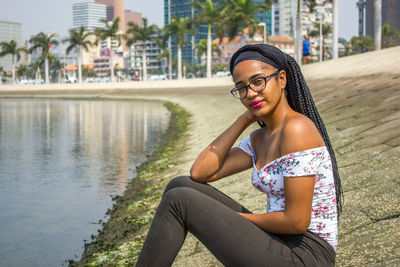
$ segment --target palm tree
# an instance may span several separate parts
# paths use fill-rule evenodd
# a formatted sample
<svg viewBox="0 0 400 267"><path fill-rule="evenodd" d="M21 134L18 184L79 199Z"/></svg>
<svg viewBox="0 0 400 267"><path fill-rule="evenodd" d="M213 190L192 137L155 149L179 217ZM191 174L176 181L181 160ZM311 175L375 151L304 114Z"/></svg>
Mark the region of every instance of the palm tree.
<svg viewBox="0 0 400 267"><path fill-rule="evenodd" d="M49 82L49 67L47 54L48 56L50 49L51 44L57 45L59 44L58 40L55 39L58 37L56 34L46 34L42 32L40 32L40 33L32 37L29 41L32 45L29 51L31 53L36 50L40 50L41 52L41 56L44 60L45 68L45 83L48 84Z"/></svg>
<svg viewBox="0 0 400 267"><path fill-rule="evenodd" d="M158 54L156 59L159 61L160 61L165 58L166 62L166 66L169 66L170 56L170 49L164 45L167 43L160 39L157 39L155 40L160 50L160 54L159 55ZM166 72L168 71L164 71L164 74L168 73Z"/></svg>
<svg viewBox="0 0 400 267"><path fill-rule="evenodd" d="M14 85L16 81L15 76L15 63L20 60L21 54L22 52L27 53L27 50L24 48L18 48L15 40L11 40L10 42L1 42L0 45L1 49L0 53L0 57L3 57L9 54L11 55L12 59L12 81Z"/></svg>
<svg viewBox="0 0 400 267"><path fill-rule="evenodd" d="M206 23L208 24L207 45L207 54L206 73L206 77L209 78L211 77L212 70L211 70L212 52L212 26L220 26L216 23L221 19L221 6L214 6L212 0L204 0L206 1L199 0L195 0L192 5L200 11L195 18L196 24Z"/></svg>
<svg viewBox="0 0 400 267"><path fill-rule="evenodd" d="M182 79L182 47L185 45L186 41L186 35L189 33L193 35L194 35L194 29L192 24L189 18L188 17L182 18L173 17L170 24L165 25L164 29L166 36L175 36L176 38L176 42L178 47L177 56L178 63L177 72L178 79Z"/></svg>
<svg viewBox="0 0 400 267"><path fill-rule="evenodd" d="M244 28L247 27L249 28L249 36L251 37L260 29L259 22L256 18L256 13L261 12L270 11L270 5L266 4L261 4L255 5L252 0L226 0L225 7L223 11L221 11L223 17L225 17L224 24L228 32L229 40L233 40L238 32L243 32Z"/></svg>
<svg viewBox="0 0 400 267"><path fill-rule="evenodd" d="M35 73L33 75L35 79L36 80L40 80L41 78L41 69L43 62L39 59L34 62L30 64L30 66L31 72Z"/></svg>
<svg viewBox="0 0 400 267"><path fill-rule="evenodd" d="M21 64L17 67L18 71L17 69L17 74L19 79L22 78L26 79L27 75L29 71L28 66L24 64Z"/></svg>
<svg viewBox="0 0 400 267"><path fill-rule="evenodd" d="M142 41L142 47L143 51L142 53L143 75L143 81L147 80L147 75L146 52L146 41L152 41L154 38L154 34L157 32L158 28L157 26L153 24L149 26L146 18L143 18L143 27L140 27L132 22L129 22L127 32L125 38L127 42L127 46L129 47L134 43L138 41ZM131 38L129 35L132 34Z"/></svg>
<svg viewBox="0 0 400 267"><path fill-rule="evenodd" d="M121 44L122 38L121 32L118 25L119 25L119 17L117 17L110 23L105 19L100 20L105 24L105 28L99 28L95 30L96 41L95 42L96 45L101 41L105 40L110 39L111 48L110 49L110 65L111 69L110 73L111 77L111 82L115 82L114 75L113 53L113 42L117 40L118 48Z"/></svg>
<svg viewBox="0 0 400 267"><path fill-rule="evenodd" d="M374 0L374 32L375 46L375 50L379 50L381 49L382 29L382 0Z"/></svg>
<svg viewBox="0 0 400 267"><path fill-rule="evenodd" d="M1 65L0 67L0 84L2 84L3 76L5 76L5 72L3 67Z"/></svg>
<svg viewBox="0 0 400 267"><path fill-rule="evenodd" d="M319 48L322 49L323 53L322 54L322 62L325 58L325 39L331 32L332 34L332 28L330 25L326 24L322 24L322 47ZM313 29L310 31L309 35L312 36L319 36L320 22L319 24L318 22L313 25Z"/></svg>
<svg viewBox="0 0 400 267"><path fill-rule="evenodd" d="M66 48L66 53L69 54L73 49L77 48L78 54L78 80L80 84L82 81L82 50L88 51L90 46L92 46L92 42L88 38L93 34L91 33L86 31L86 29L82 26L78 29L70 29L69 32L69 38L63 40L64 43L69 41L70 45Z"/></svg>
<svg viewBox="0 0 400 267"><path fill-rule="evenodd" d="M196 45L197 55L198 57L202 57L203 54L208 53L208 41L205 39L203 39L199 41L200 42ZM212 43L211 47L212 53L212 54L216 53L219 57L221 55L221 51L216 43Z"/></svg>

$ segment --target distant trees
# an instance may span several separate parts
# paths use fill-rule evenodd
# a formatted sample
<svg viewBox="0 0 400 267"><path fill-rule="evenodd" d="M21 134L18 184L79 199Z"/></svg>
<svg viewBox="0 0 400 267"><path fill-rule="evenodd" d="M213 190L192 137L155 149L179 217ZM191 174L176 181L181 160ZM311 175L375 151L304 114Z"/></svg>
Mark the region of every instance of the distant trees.
<svg viewBox="0 0 400 267"><path fill-rule="evenodd" d="M64 43L69 41L70 45L67 47L66 52L68 55L73 49L77 49L78 53L78 82L81 83L82 81L82 50L88 51L91 46L93 45L89 38L93 34L89 32L82 26L78 29L70 29L69 32L69 37L63 40Z"/></svg>
<svg viewBox="0 0 400 267"><path fill-rule="evenodd" d="M132 22L128 22L128 27L126 35L124 37L126 41L126 45L129 47L134 43L138 41L142 41L142 61L143 67L142 65L143 73L143 80L147 80L147 64L146 59L147 61L146 48L146 41L150 41L154 40L154 34L158 31L158 27L153 24L148 26L148 22L146 18L143 18L143 25L144 26L140 27Z"/></svg>
<svg viewBox="0 0 400 267"><path fill-rule="evenodd" d="M212 0L204 0L206 1L195 0L192 5L200 11L194 19L194 23L199 24L204 23L208 24L207 38L206 43L206 54L207 58L206 67L206 77L210 79L212 70L211 71L212 49L212 28L213 24L215 28L216 25L220 26L216 23L222 19L222 13L221 11L222 7L220 6L213 5Z"/></svg>
<svg viewBox="0 0 400 267"><path fill-rule="evenodd" d="M15 67L16 61L19 61L22 53L27 53L27 50L24 48L18 48L15 40L11 40L10 42L1 42L0 45L1 48L0 53L0 57L6 56L6 55L10 54L12 59L12 82L14 83L16 82L15 73Z"/></svg>
<svg viewBox="0 0 400 267"><path fill-rule="evenodd" d="M194 35L194 28L192 22L189 18L181 18L173 17L171 23L167 24L164 28L164 32L166 36L174 36L176 39L176 43L178 48L177 55L178 66L177 67L177 77L178 79L182 79L182 48L186 43L186 36L188 33Z"/></svg>
<svg viewBox="0 0 400 267"><path fill-rule="evenodd" d="M351 55L368 52L374 50L374 39L370 36L354 36L350 41L346 43L345 48L345 55Z"/></svg>
<svg viewBox="0 0 400 267"><path fill-rule="evenodd" d="M41 32L29 39L29 43L31 44L29 51L31 53L36 50L37 51L42 54L41 55L41 59L44 60L45 70L45 83L48 84L49 82L49 67L48 56L50 51L50 47L53 45L58 45L59 43L57 39L58 37L55 33L47 34Z"/></svg>
<svg viewBox="0 0 400 267"><path fill-rule="evenodd" d="M322 47L319 49L322 49L322 61L326 60L325 59L325 55L329 50L329 48L325 46L325 40L328 35L332 33L332 28L330 25L326 24L322 24ZM320 35L320 23L318 22L314 24L312 29L309 34L311 36L316 37Z"/></svg>
<svg viewBox="0 0 400 267"><path fill-rule="evenodd" d="M111 78L111 82L115 82L114 69L114 65L113 60L114 50L113 46L115 41L117 43L117 47L121 45L122 37L121 30L120 32L119 25L119 17L117 17L111 22L109 22L105 19L100 20L104 23L104 28L99 28L95 30L96 41L95 42L96 46L100 41L109 40L110 40L110 65L111 69L110 74Z"/></svg>
<svg viewBox="0 0 400 267"><path fill-rule="evenodd" d="M393 29L391 29L389 23L388 25L387 23L382 26L382 47L385 48L396 46L400 45L400 31Z"/></svg>

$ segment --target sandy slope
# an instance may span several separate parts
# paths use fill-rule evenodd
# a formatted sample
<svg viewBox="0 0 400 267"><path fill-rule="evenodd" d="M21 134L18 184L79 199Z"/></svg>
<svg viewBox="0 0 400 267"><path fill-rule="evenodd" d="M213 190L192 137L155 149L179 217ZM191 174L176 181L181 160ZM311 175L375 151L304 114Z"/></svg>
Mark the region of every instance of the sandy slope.
<svg viewBox="0 0 400 267"><path fill-rule="evenodd" d="M337 266L352 266L400 264L400 98L400 46L376 52L305 66L303 70L329 133L338 158L345 196L344 212L341 218L339 244L337 259ZM67 96L71 95L148 98L174 101L193 114L192 123L187 151L182 155L183 163L173 172L184 175L188 173L191 164L200 151L230 124L240 114L244 111L244 107L228 93L232 84L229 78L214 79L137 83L74 85L44 85L33 88L25 86L0 86L0 96ZM265 197L250 185L250 170L214 183L220 189L253 211L262 213L265 209ZM174 266L201 266L220 265L204 247L196 239L189 235L182 250L178 256ZM249 134L250 128L243 135Z"/></svg>

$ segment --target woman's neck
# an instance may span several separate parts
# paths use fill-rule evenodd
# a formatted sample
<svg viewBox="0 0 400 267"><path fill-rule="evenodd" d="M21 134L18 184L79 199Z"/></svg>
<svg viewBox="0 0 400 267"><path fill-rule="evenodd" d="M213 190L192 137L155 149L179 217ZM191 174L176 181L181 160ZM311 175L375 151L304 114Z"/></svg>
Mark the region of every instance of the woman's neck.
<svg viewBox="0 0 400 267"><path fill-rule="evenodd" d="M283 98L270 115L263 118L263 122L265 123L268 134L270 136L277 130L281 128L289 112L292 110L285 99L284 100Z"/></svg>

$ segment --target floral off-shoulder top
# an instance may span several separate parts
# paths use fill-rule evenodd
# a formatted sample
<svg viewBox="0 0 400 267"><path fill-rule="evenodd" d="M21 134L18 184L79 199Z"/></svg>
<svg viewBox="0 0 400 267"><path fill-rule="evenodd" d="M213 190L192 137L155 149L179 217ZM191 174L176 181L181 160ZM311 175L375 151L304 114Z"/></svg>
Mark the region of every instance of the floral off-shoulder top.
<svg viewBox="0 0 400 267"><path fill-rule="evenodd" d="M311 221L308 230L316 234L325 240L336 250L337 244L337 233L338 229L337 222L337 211L335 187L331 161L329 153L325 146L310 149L296 152L285 155L265 165L258 170L255 164L256 161L255 152L251 144L250 135L241 141L237 146L252 157L253 165L252 183L257 189L266 194L267 198L267 213L285 210L284 181L284 177L293 177L315 175L315 185L312 206Z"/></svg>

